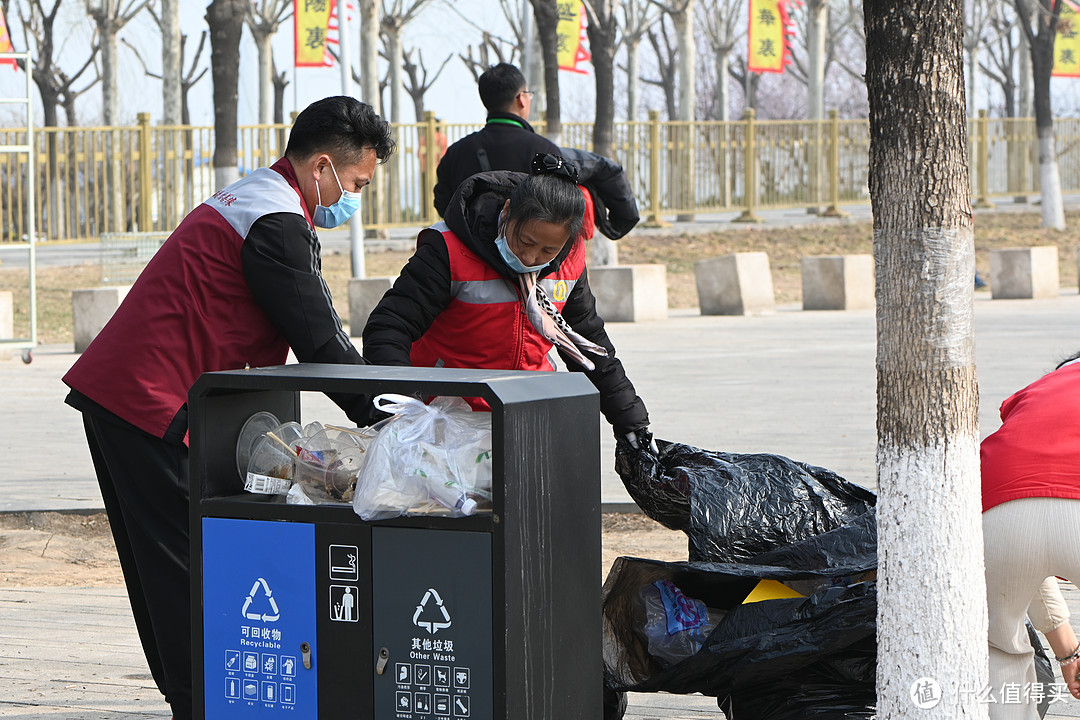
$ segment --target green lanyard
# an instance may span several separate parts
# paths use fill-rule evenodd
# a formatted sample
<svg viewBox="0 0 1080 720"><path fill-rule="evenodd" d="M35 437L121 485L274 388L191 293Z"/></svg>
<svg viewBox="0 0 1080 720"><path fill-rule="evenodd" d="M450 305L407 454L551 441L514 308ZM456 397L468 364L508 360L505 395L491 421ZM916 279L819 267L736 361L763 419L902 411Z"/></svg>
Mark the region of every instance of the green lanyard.
<svg viewBox="0 0 1080 720"><path fill-rule="evenodd" d="M495 118L487 120L487 124L498 123L503 124L514 125L520 127L524 129L524 126L521 122L509 119L501 118Z"/></svg>

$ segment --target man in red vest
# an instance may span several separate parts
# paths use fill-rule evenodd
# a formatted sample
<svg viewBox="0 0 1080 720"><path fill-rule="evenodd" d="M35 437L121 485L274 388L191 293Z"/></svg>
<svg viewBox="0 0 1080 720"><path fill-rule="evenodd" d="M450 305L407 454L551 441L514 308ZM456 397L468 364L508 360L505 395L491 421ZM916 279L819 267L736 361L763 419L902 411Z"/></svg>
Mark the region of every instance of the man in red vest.
<svg viewBox="0 0 1080 720"><path fill-rule="evenodd" d="M320 246L315 227L332 228L344 223L359 206L360 190L370 182L377 162L385 161L395 149L388 124L367 105L341 95L317 101L301 112L295 121L284 157L214 194L184 219L144 270L112 318L63 379L71 389L66 402L82 412L91 455L114 536L141 641L154 679L178 719L191 718L191 675L188 504L187 394L192 384L204 372L283 364L290 348L300 362L365 364L343 329L321 272ZM370 402L362 396L331 396L355 422L369 422Z"/></svg>

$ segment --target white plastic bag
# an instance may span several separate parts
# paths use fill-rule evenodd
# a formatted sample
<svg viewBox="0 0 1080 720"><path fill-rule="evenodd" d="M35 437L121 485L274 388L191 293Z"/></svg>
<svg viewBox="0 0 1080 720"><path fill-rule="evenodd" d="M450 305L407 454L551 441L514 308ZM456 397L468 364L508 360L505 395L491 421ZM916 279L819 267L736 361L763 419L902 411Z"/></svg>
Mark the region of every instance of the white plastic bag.
<svg viewBox="0 0 1080 720"><path fill-rule="evenodd" d="M429 405L413 397L385 393L374 398L375 407L395 415L376 426L379 431L368 450L368 456L358 479L353 501L354 510L365 520L383 519L408 514L441 514L453 516L469 515L490 504L491 472L491 444L490 413L474 413L461 398L438 397Z"/></svg>

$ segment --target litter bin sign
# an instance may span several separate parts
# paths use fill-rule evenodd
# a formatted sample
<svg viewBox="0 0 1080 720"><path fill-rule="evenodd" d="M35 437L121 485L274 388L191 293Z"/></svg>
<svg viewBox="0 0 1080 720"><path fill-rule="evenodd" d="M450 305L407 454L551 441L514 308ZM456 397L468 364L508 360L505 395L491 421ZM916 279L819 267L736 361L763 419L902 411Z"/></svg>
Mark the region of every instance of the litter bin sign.
<svg viewBox="0 0 1080 720"><path fill-rule="evenodd" d="M490 534L391 528L373 529L372 567L373 591L374 646L389 659L383 674L391 676L393 682L375 682L375 717L398 717L411 714L415 717L492 718L491 607Z"/></svg>
<svg viewBox="0 0 1080 720"><path fill-rule="evenodd" d="M246 520L207 518L203 522L204 584L218 590L206 596L203 608L205 645L203 654L206 691L207 717L319 717L314 674L300 672L303 660L299 650L306 641L317 654L315 618L310 611L315 601L315 586L311 558L315 547L312 524L255 522Z"/></svg>
<svg viewBox="0 0 1080 720"><path fill-rule="evenodd" d="M592 720L601 716L603 683L600 584L599 400L595 389L582 374L311 365L290 366L206 374L193 386L189 398L190 433L194 716L201 720L225 718L290 718L402 720ZM492 510L464 517L423 516L365 522L346 504L288 505L269 496L245 493L236 469L235 444L246 418L267 411L283 421L301 421L301 392L483 397L492 413Z"/></svg>

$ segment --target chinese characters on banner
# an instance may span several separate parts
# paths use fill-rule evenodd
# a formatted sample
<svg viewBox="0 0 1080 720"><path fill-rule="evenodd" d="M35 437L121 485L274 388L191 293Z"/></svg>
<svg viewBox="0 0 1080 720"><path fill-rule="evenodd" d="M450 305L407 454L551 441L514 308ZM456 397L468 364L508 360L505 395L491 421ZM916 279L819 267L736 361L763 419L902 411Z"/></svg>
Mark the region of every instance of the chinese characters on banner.
<svg viewBox="0 0 1080 720"><path fill-rule="evenodd" d="M1080 5L1066 0L1062 4L1055 42L1054 51L1054 62L1052 75L1060 77L1080 77Z"/></svg>
<svg viewBox="0 0 1080 720"><path fill-rule="evenodd" d="M557 4L558 16L557 32L558 54L558 67L562 70L586 74L587 70L577 68L578 63L589 61L592 57L585 48L584 43L586 16L583 4L578 0L559 0Z"/></svg>
<svg viewBox="0 0 1080 720"><path fill-rule="evenodd" d="M331 13L336 7L336 0L294 0L294 63L296 67L320 67L332 64L332 59L327 51L328 33Z"/></svg>
<svg viewBox="0 0 1080 720"><path fill-rule="evenodd" d="M751 72L769 72L782 73L791 60L789 41L795 31L787 10L788 0L749 0L748 65Z"/></svg>
<svg viewBox="0 0 1080 720"><path fill-rule="evenodd" d="M1 8L0 10L0 53L7 53L14 52L14 47L8 29L5 17ZM0 65L10 64L14 70L17 70L17 64L14 58L0 60Z"/></svg>

